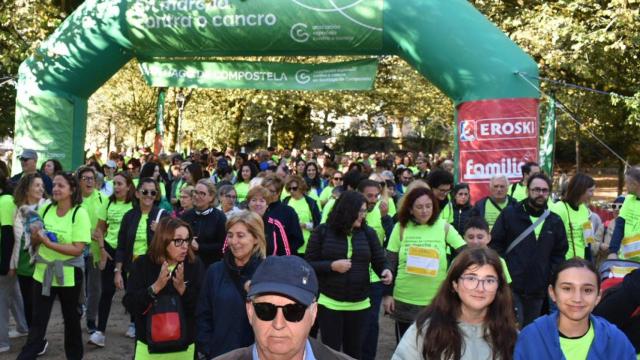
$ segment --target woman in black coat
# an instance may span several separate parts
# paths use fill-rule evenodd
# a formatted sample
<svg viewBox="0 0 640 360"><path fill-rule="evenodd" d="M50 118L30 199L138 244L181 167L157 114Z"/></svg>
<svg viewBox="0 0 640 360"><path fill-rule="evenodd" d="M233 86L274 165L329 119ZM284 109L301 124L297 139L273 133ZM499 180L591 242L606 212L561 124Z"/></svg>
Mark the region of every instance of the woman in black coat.
<svg viewBox="0 0 640 360"><path fill-rule="evenodd" d="M198 297L204 272L203 264L194 254L191 244L193 239L191 230L188 224L180 220L165 216L159 223L149 248L148 253L137 258L132 266L126 292L123 301L126 308L134 317L136 328L136 345L134 359L153 359L155 354L150 352L147 330L148 315L153 312L153 306L161 296L177 296L180 300L185 320L180 331L186 334L185 339L177 346L171 352L175 358L186 359L193 359L195 355L195 334L196 325L195 314ZM165 351L161 355L168 355Z"/></svg>
<svg viewBox="0 0 640 360"><path fill-rule="evenodd" d="M367 202L363 195L354 191L347 191L340 196L330 214L327 223L318 227L310 238L305 258L312 266L318 276L320 292L318 303L318 319L323 343L354 358L360 358L370 304L369 294L370 280L369 269L370 265L386 286L392 282L393 276L385 258L385 254L374 230L366 225Z"/></svg>
<svg viewBox="0 0 640 360"><path fill-rule="evenodd" d="M470 200L470 192L469 185L465 183L459 183L454 186L451 193L454 220L452 224L459 234L464 234L464 231L467 220L471 217L472 208Z"/></svg>

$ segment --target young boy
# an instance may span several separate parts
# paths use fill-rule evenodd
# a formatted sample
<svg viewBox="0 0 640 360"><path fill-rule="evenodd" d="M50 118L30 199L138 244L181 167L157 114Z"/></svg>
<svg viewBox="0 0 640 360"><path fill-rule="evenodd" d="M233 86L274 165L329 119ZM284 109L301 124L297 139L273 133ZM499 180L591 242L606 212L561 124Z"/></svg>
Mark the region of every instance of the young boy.
<svg viewBox="0 0 640 360"><path fill-rule="evenodd" d="M487 247L491 240L491 236L488 224L484 218L479 216L475 216L468 219L464 228L464 235L463 237L469 247ZM501 258L504 272L507 283L510 284L512 281L510 274L505 261Z"/></svg>

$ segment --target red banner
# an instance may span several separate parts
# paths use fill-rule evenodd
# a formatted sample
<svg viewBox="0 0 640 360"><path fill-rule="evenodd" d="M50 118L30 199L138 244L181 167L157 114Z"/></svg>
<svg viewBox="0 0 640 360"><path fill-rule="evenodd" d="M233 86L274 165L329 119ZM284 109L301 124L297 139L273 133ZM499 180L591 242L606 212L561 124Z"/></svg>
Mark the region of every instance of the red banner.
<svg viewBox="0 0 640 360"><path fill-rule="evenodd" d="M538 140L539 128L537 112L538 108L538 99L498 99L467 102L458 105L457 112L458 146L459 151L458 168L459 181L470 184L472 202L478 201L489 194L489 181L493 175L506 175L510 182L518 181L521 177L520 166L529 161L538 161Z"/></svg>

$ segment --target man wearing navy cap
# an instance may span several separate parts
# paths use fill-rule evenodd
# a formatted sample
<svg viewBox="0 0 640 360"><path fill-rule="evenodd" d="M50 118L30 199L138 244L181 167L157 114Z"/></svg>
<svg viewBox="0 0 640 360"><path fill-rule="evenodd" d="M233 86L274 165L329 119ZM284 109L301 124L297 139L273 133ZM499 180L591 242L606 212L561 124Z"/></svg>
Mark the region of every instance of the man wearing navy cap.
<svg viewBox="0 0 640 360"><path fill-rule="evenodd" d="M253 328L256 341L254 345L233 351L215 358L220 360L233 359L262 360L323 360L327 359L336 360L352 359L346 355L337 352L308 336L317 314L317 306L318 282L313 268L304 260L296 256L270 256L257 269L251 281L246 306L249 321Z"/></svg>

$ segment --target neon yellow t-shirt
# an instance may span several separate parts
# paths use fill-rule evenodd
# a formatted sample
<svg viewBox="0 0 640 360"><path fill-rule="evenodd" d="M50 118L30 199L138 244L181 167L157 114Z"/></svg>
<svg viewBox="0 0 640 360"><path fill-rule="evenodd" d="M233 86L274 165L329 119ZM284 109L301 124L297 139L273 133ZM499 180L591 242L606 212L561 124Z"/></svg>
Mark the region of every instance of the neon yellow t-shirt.
<svg viewBox="0 0 640 360"><path fill-rule="evenodd" d="M288 205L294 209L298 216L300 222L305 224L312 223L313 220L311 212L305 198L295 199L293 197L289 199ZM302 230L304 243L298 250L298 254L304 254L306 251L307 244L311 234L311 231L306 228Z"/></svg>
<svg viewBox="0 0 640 360"><path fill-rule="evenodd" d="M335 204L335 200L336 201L332 196L325 205L322 211L321 222L322 223L326 223L327 220L330 212Z"/></svg>
<svg viewBox="0 0 640 360"><path fill-rule="evenodd" d="M534 230L534 232L536 239L538 239L545 221L542 221ZM532 224L536 222L537 221L539 217L530 216L530 220L532 223Z"/></svg>
<svg viewBox="0 0 640 360"><path fill-rule="evenodd" d="M566 359L571 360L581 360L586 359L592 343L594 339L595 335L593 327L593 324L590 324L590 328L585 335L579 338L575 339L571 339L560 336L560 346L563 353Z"/></svg>
<svg viewBox="0 0 640 360"><path fill-rule="evenodd" d="M514 199L519 202L527 198L528 197L527 190L526 186L516 182L514 191L511 194L512 187L510 187L515 185L511 185L509 188L509 192Z"/></svg>
<svg viewBox="0 0 640 360"><path fill-rule="evenodd" d="M239 182L234 185L234 186L237 196L237 202L241 202L245 201L249 191L249 184L244 182Z"/></svg>
<svg viewBox="0 0 640 360"><path fill-rule="evenodd" d="M454 213L451 202L447 202L446 206L440 210L440 214L439 215L440 219L444 220L451 225L454 221Z"/></svg>
<svg viewBox="0 0 640 360"><path fill-rule="evenodd" d="M132 202L127 203L120 201L114 201L109 205L108 200L105 205L104 211L102 215L104 216L107 226L107 233L105 237L105 242L107 243L114 249L117 247L118 235L124 214L133 208Z"/></svg>
<svg viewBox="0 0 640 360"><path fill-rule="evenodd" d="M501 260L502 267L507 284L511 284L512 283L512 279L505 260L501 257L500 258L500 262Z"/></svg>
<svg viewBox="0 0 640 360"><path fill-rule="evenodd" d="M138 226L136 230L136 234L134 242L133 252L133 256L137 257L146 253L148 245L147 244L147 228L148 214L142 214Z"/></svg>
<svg viewBox="0 0 640 360"><path fill-rule="evenodd" d="M325 203L325 205L330 198L331 198L334 187L330 185L323 189L319 197L319 201L322 209L322 203Z"/></svg>
<svg viewBox="0 0 640 360"><path fill-rule="evenodd" d="M401 224L395 224L386 250L398 253L399 264L394 287L393 297L403 302L420 306L430 305L446 275L447 269L446 248L447 244L455 249L465 246L465 242L455 229L440 218L432 225L418 225L412 222L408 223L400 240Z"/></svg>
<svg viewBox="0 0 640 360"><path fill-rule="evenodd" d="M195 354L195 344L191 344L186 350L178 352L164 353L160 353L150 354L147 345L139 341L136 341L135 360L164 360L187 359L193 359Z"/></svg>
<svg viewBox="0 0 640 360"><path fill-rule="evenodd" d="M628 194L626 197L619 214L625 221L624 233L624 237L621 244L620 252L623 258L635 261L640 261L640 201L634 194Z"/></svg>
<svg viewBox="0 0 640 360"><path fill-rule="evenodd" d="M82 203L82 207L86 210L90 220L91 231L95 230L97 226L99 220L105 221L104 214L104 205L108 202L108 198L102 195L98 190L94 189L91 195L83 199ZM100 252L99 243L96 241L91 241L90 246L90 250L94 260L95 261L99 260L100 256Z"/></svg>
<svg viewBox="0 0 640 360"><path fill-rule="evenodd" d="M375 231L379 241L382 246L385 236L385 232L382 224L381 215L379 207L380 201L375 206L372 211L367 213L366 218L366 224L370 227ZM370 277L370 282L376 282L380 281L379 277L374 272L371 266L369 267Z"/></svg>
<svg viewBox="0 0 640 360"><path fill-rule="evenodd" d="M485 215L484 217L488 224L490 231L495 223L502 210L507 206L508 202L507 200L502 204L495 204L489 199L485 202Z"/></svg>
<svg viewBox="0 0 640 360"><path fill-rule="evenodd" d="M570 205L563 201L560 201L551 205L550 210L559 216L562 220L565 228L568 244L568 250L565 256L567 260L576 256L581 258L585 258L585 249L587 245L585 240L584 233L585 229L591 229L591 222L589 216L589 211L585 204L580 204L577 211L572 209Z"/></svg>
<svg viewBox="0 0 640 360"><path fill-rule="evenodd" d="M85 209L81 207L77 209L74 223L72 219L75 208L70 208L65 215L61 217L57 215L57 205L52 205L45 216L43 217L44 211L47 207L41 207L39 211L47 230L56 234L58 244L84 243L88 244L91 240L90 219ZM38 254L45 260L50 262L58 260L65 261L74 258L74 256L64 255L41 244L38 248ZM53 279L52 286L57 287L71 287L75 285L74 270L73 266L63 266L63 273L64 285L60 285L54 275ZM41 283L43 282L46 265L42 263L36 263L33 279Z"/></svg>

